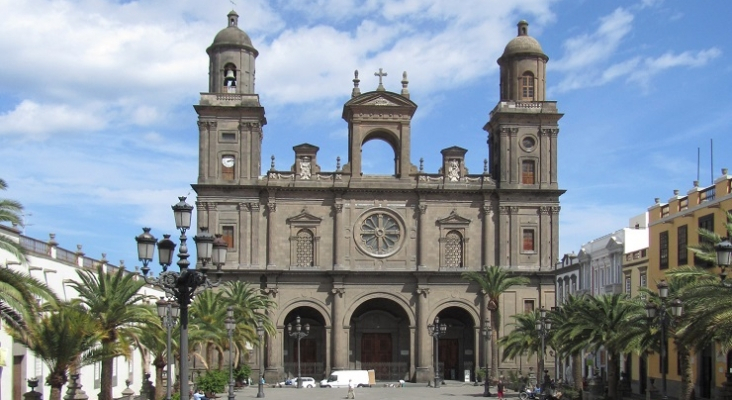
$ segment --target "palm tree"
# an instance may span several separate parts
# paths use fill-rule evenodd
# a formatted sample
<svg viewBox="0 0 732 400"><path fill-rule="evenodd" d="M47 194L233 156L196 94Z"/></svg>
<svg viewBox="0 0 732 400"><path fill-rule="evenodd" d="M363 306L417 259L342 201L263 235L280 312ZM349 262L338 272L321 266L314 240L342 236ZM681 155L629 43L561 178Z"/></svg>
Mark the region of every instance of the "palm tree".
<svg viewBox="0 0 732 400"><path fill-rule="evenodd" d="M509 334L500 338L498 342L503 347L503 361L517 357L519 357L524 354L531 356L535 354L538 356L542 352L541 340L536 329L536 324L540 317L539 309L529 312L513 315L514 322L507 324L515 328ZM540 366L540 358L537 356L537 371L541 371Z"/></svg>
<svg viewBox="0 0 732 400"><path fill-rule="evenodd" d="M273 336L276 334L276 328L270 317L268 312L276 306L276 302L268 296L261 293L259 289L246 282L234 281L229 281L224 285L223 296L226 302L234 308L234 315L237 322L234 340L235 345L240 353L245 349L248 343L259 343L259 338L256 331L257 326L261 324L268 335Z"/></svg>
<svg viewBox="0 0 732 400"><path fill-rule="evenodd" d="M9 199L0 199L0 223L8 223L23 227L23 221L22 214L23 208L22 204L17 201ZM4 235L0 235L0 248L9 252L15 256L20 263L25 262L25 250L19 243ZM7 190L7 184L4 180L0 178L0 190Z"/></svg>
<svg viewBox="0 0 732 400"><path fill-rule="evenodd" d="M29 320L26 328L18 330L11 328L10 333L16 341L23 344L47 365L49 372L46 378L46 384L51 387L51 400L60 400L62 387L68 382L68 370L83 365L89 362L100 349L97 345L102 336L97 320L90 314L80 307L65 303L46 312L37 320Z"/></svg>
<svg viewBox="0 0 732 400"><path fill-rule="evenodd" d="M228 336L225 326L225 321L227 310L227 306L220 291L215 291L204 291L197 295L190 308L189 339L192 348L199 346L205 350L205 355L198 353L193 355L204 359L207 370L212 367L214 352L218 353L220 367L223 361L221 355L228 342Z"/></svg>
<svg viewBox="0 0 732 400"><path fill-rule="evenodd" d="M155 327L151 326L142 331L138 338L141 347L141 351L146 352L153 357L152 364L155 368L155 399L160 399L165 396L166 388L162 383L163 372L167 364L167 329L159 325ZM172 380L172 377L167 378Z"/></svg>
<svg viewBox="0 0 732 400"><path fill-rule="evenodd" d="M631 316L638 315L643 312L637 302L630 301L625 294L608 294L595 297L588 297L574 310L574 314L569 319L569 323L564 327L564 331L567 335L566 340L573 345L569 353L586 348L592 352L604 347L607 353L608 373L608 397L612 399L617 398L617 388L619 373L620 354L627 348L627 344L619 339L624 331L629 327Z"/></svg>
<svg viewBox="0 0 732 400"><path fill-rule="evenodd" d="M91 315L95 316L99 322L103 335L101 341L102 352L104 356L101 360L101 387L99 400L112 400L112 387L113 361L114 357L121 356L129 357L132 346L136 341L142 330L146 329L151 326L159 326L159 321L153 306L144 302L150 298L139 291L146 283L142 280L136 280L134 275L121 268L114 273L107 274L103 271L102 266L98 266L96 274L90 271L82 270L78 271L80 281L75 281L70 284L78 293L77 301L85 307Z"/></svg>
<svg viewBox="0 0 732 400"><path fill-rule="evenodd" d="M490 318L491 328L490 332L491 352L491 362L490 377L494 377L498 367L498 353L497 349L498 335L498 331L500 326L500 312L499 306L500 296L509 289L514 286L525 285L529 283L529 279L525 277L516 275L510 271L499 266L484 267L482 271L469 271L462 274L463 279L477 283L483 292L488 298L487 308L490 313Z"/></svg>
<svg viewBox="0 0 732 400"><path fill-rule="evenodd" d="M550 332L551 337L558 353L570 355L572 359L572 381L575 389L581 393L583 389L582 372L582 353L584 348L584 344L581 336L571 339L569 333L573 327L572 317L578 312L579 308L584 307L584 297L580 296L568 295L562 305L549 313L552 321L552 329Z"/></svg>
<svg viewBox="0 0 732 400"><path fill-rule="evenodd" d="M34 317L40 310L40 305L38 298L51 303L55 303L59 300L56 296L46 284L24 273L15 271L5 268L0 268L0 319L9 326L19 330L26 326L25 319Z"/></svg>

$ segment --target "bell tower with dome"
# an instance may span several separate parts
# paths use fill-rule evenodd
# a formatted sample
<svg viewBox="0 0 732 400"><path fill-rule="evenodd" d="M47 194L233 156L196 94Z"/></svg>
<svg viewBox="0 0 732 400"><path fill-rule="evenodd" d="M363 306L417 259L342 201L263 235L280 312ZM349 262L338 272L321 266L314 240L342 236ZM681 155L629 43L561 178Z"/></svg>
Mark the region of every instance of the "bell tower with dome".
<svg viewBox="0 0 732 400"><path fill-rule="evenodd" d="M500 190L498 202L500 209L497 234L501 242L518 242L522 243L497 256L497 262L502 265L512 265L525 263L538 256L540 265L550 266L558 257L558 220L559 206L540 206L540 204L558 203L558 197L564 192L558 189L557 163L558 123L563 114L557 111L556 101L546 101L546 65L548 58L538 41L528 34L528 22L522 20L517 25L517 36L507 44L502 55L497 61L500 67L500 101L490 113L490 121L483 127L488 133L490 172ZM538 206L533 209L525 207L528 197ZM516 207L521 202L524 207Z"/></svg>
<svg viewBox="0 0 732 400"><path fill-rule="evenodd" d="M255 60L258 54L247 34L238 27L238 14L232 10L227 16L227 26L216 35L212 43L206 50L209 56L209 93L202 93L199 104L194 106L198 114L199 136L199 184L233 185L256 181L260 171L262 131L262 126L266 124L265 112L255 91Z"/></svg>

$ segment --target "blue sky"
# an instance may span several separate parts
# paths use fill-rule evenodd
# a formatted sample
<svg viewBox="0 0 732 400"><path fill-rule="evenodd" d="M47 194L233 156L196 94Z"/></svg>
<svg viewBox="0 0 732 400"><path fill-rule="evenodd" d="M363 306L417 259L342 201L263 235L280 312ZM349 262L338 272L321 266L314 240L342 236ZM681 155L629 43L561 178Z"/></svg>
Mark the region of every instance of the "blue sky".
<svg viewBox="0 0 732 400"><path fill-rule="evenodd" d="M568 192L561 197L560 253L577 252L583 243L626 226L629 218L644 212L658 196L665 202L676 188L685 194L697 177L697 152L700 148L700 182L706 187L724 166L732 169L732 96L731 1L702 6L700 2L649 0L626 1L346 0L195 0L107 1L0 0L0 175L10 186L1 196L21 201L27 209L25 235L45 240L52 231L63 248L74 249L80 243L88 256L138 266L134 238L147 225L157 237L175 231L170 207L181 194L196 200L190 186L197 178L197 124L193 105L207 88L208 61L205 51L218 31L226 26L226 15L233 7L240 15L239 26L249 34L258 51L256 89L266 110L262 167L268 169L273 154L278 169L288 169L293 159L292 146L305 142L320 146L319 163L325 171L335 169L336 157L347 158L347 125L341 118L342 104L350 98L354 69L360 70L362 92L375 89L379 80L372 73L383 67L386 90L399 92L402 70L408 73L411 99L419 105L412 127L412 164L423 157L425 172L438 172L441 149L455 145L467 148L466 163L472 174L481 172L487 153L485 124L498 99L498 57L516 33L516 22L526 18L548 57L548 99L555 100L564 116L559 125L559 185ZM384 143L370 142L364 148L365 173L388 173L392 155ZM711 172L710 142L714 142L714 168Z"/></svg>

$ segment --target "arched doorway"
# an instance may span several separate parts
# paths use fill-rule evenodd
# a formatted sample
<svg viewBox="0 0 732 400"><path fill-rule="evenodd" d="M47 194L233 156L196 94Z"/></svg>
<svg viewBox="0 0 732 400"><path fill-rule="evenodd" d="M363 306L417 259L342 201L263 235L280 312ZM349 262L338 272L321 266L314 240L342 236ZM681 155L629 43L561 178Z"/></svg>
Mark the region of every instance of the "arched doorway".
<svg viewBox="0 0 732 400"><path fill-rule="evenodd" d="M475 368L475 354L477 354L475 332L475 325L472 316L465 310L459 307L448 307L439 312L440 323L444 323L448 326L445 334L439 338L439 352L438 356L440 375L444 380L458 380L463 381L466 373L470 374L470 379L475 380L473 375Z"/></svg>
<svg viewBox="0 0 732 400"><path fill-rule="evenodd" d="M392 300L381 298L377 298L366 301L355 310L350 321L350 333L349 346L351 350L348 363L355 369L375 370L375 380L392 380L409 379L410 365L410 338L409 319L403 308Z"/></svg>
<svg viewBox="0 0 732 400"><path fill-rule="evenodd" d="M319 380L325 376L326 346L326 337L325 320L319 312L311 307L303 306L294 309L288 313L285 319L285 326L283 338L284 378L298 376L298 360L301 376L308 376ZM306 324L310 325L308 335L299 339L299 350L297 337L290 335L287 329L288 325L292 324L292 331L296 332L296 320L299 315L303 332Z"/></svg>

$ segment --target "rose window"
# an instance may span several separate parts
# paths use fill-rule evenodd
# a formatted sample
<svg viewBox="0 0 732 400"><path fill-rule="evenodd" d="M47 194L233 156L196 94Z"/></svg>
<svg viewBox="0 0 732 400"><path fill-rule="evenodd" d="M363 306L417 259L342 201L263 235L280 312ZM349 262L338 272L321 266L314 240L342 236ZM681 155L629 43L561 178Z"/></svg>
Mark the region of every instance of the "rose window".
<svg viewBox="0 0 732 400"><path fill-rule="evenodd" d="M362 218L357 228L358 234L358 243L360 248L365 252L373 256L380 257L386 257L393 254L398 251L401 245L403 237L403 230L399 221L393 216L385 212L375 212Z"/></svg>

